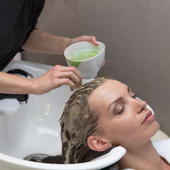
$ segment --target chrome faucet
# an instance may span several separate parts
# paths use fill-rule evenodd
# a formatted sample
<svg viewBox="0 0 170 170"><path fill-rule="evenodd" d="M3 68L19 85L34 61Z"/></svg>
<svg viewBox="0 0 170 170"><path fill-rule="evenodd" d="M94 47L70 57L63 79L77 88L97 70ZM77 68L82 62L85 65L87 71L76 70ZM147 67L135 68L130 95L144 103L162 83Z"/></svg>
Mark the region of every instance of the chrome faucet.
<svg viewBox="0 0 170 170"><path fill-rule="evenodd" d="M27 94L14 94L0 93L0 100L10 98L16 98L19 103L22 104L27 103L28 101L29 95ZM33 77L31 74L23 70L19 69L12 69L6 72L9 74L13 74L19 76L23 76L29 79L32 79Z"/></svg>

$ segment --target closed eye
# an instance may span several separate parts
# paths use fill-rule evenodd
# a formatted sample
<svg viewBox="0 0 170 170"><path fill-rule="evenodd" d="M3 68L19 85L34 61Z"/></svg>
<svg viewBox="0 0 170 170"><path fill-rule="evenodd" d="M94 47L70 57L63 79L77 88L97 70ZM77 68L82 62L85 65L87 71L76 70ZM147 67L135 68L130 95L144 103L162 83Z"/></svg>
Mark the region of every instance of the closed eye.
<svg viewBox="0 0 170 170"><path fill-rule="evenodd" d="M125 106L123 106L121 110L117 113L118 115L124 112ZM136 94L131 97L136 99L137 95Z"/></svg>
<svg viewBox="0 0 170 170"><path fill-rule="evenodd" d="M138 97L136 94L131 97L134 98Z"/></svg>
<svg viewBox="0 0 170 170"><path fill-rule="evenodd" d="M121 110L117 113L118 115L122 113L123 113L123 112L125 108L125 106L123 106Z"/></svg>

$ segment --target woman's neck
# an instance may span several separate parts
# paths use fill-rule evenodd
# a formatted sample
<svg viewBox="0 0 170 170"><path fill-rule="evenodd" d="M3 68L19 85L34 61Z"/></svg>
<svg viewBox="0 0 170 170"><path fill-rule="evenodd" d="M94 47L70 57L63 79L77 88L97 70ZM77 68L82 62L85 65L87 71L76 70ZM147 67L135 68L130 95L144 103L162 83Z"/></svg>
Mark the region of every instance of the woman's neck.
<svg viewBox="0 0 170 170"><path fill-rule="evenodd" d="M127 148L127 152L125 156L119 161L119 166L122 168L120 169L131 168L137 170L164 170L167 165L161 158L156 150L153 146L152 142L149 140L144 144L136 146L134 146Z"/></svg>

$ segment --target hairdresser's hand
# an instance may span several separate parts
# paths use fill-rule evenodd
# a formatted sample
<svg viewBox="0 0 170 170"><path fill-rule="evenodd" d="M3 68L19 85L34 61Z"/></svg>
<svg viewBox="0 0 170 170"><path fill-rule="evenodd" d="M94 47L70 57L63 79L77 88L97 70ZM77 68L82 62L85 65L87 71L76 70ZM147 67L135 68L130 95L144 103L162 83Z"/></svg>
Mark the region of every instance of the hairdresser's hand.
<svg viewBox="0 0 170 170"><path fill-rule="evenodd" d="M79 87L82 83L82 77L78 70L74 67L68 67L57 65L54 67L45 74L38 78L34 79L32 79L37 91L35 93L40 95L48 92L62 85L68 85L70 86L70 90L73 91L75 87Z"/></svg>
<svg viewBox="0 0 170 170"><path fill-rule="evenodd" d="M95 45L98 46L98 44L96 40L96 37L94 36L89 36L83 35L85 36L82 36L71 39L70 44L70 45L75 43L83 41L87 41L91 42Z"/></svg>

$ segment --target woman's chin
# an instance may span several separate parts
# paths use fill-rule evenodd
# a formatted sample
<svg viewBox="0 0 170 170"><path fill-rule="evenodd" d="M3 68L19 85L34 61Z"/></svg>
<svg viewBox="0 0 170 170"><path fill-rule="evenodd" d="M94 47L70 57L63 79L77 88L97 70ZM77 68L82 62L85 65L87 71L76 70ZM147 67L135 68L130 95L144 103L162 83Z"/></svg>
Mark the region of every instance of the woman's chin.
<svg viewBox="0 0 170 170"><path fill-rule="evenodd" d="M157 133L160 128L160 125L159 124L155 119L154 126L152 129L153 129L153 135L152 133L151 138Z"/></svg>

